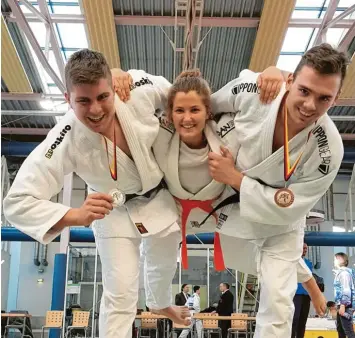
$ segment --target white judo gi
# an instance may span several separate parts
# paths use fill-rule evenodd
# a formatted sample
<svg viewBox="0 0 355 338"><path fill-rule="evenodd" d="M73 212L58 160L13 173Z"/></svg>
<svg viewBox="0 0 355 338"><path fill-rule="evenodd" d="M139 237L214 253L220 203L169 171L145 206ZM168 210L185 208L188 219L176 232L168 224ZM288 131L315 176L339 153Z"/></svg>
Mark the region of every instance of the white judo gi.
<svg viewBox="0 0 355 338"><path fill-rule="evenodd" d="M155 160L151 147L159 132L159 121L154 115L156 107L163 107L165 103L160 100L165 96L171 84L163 78L149 75L142 71L130 71L134 81L129 102L123 103L116 96L115 103L116 113L132 155L133 160L117 147L117 156L118 178L116 182L111 179L107 159L107 155L102 136L90 130L77 119L73 111L69 111L63 118L49 133L45 140L30 154L21 167L7 196L4 200L4 214L12 225L42 243L47 244L60 234L47 232L67 213L70 207L50 201L51 197L59 193L62 188L65 175L74 172L86 182L90 191L108 193L113 189L119 189L125 193L142 195L158 186L163 178L163 174ZM159 273L153 269L147 270L146 277L147 305L151 308L165 308L171 304L171 282L176 269L176 254L181 237L177 223L178 215L175 200L165 188L154 192L148 197L137 197L126 202L124 206L115 208L103 219L94 222L93 229L102 264L103 293L99 318L101 338L131 338L138 298L139 270L139 246L143 237L145 258L159 266Z"/></svg>
<svg viewBox="0 0 355 338"><path fill-rule="evenodd" d="M159 165L165 176L164 177L171 195L181 200L177 202L181 217L185 208L182 208L182 203L192 201L192 208L189 212L186 221L186 229L185 234L191 234L215 232L218 219L222 224L227 209L230 213L234 212L234 208L228 207L217 210L214 216L209 217L205 223L201 225L201 223L212 209L228 197L236 193L230 188L225 189L225 185L212 179L206 186L196 193L192 193L184 188L180 179L179 172L179 160L181 141L179 135L175 130L173 123L168 120L165 112L159 112L158 116L160 123L160 131L156 140L153 145L154 154ZM235 130L235 125L234 120L236 113L224 113L217 117L217 121L212 120L208 120L205 127L204 132L210 151L220 154L220 146L222 145L228 148L234 158L239 150L238 141L238 136ZM253 253L254 245L243 241L239 256L241 260L238 271L257 275L257 273L255 257L245 256L242 249L245 245L248 255L251 247ZM298 282L304 282L309 280L312 276L310 271L304 262L300 257L297 267L298 273ZM226 253L227 261L231 256L235 259L233 250L230 255ZM193 162L200 160L195 158L191 158L191 166L193 166ZM211 203L202 203L202 209L200 201L210 201ZM228 263L227 267L232 267L236 265ZM206 159L205 167L208 167L208 159ZM229 238L222 238L225 243ZM180 219L180 227L184 221ZM227 247L224 245L223 255ZM219 240L215 236L215 243ZM215 247L215 256L218 248ZM189 203L187 203L187 209L189 209ZM193 202L197 202L195 206Z"/></svg>
<svg viewBox="0 0 355 338"><path fill-rule="evenodd" d="M158 164L163 172L169 191L176 199L179 210L181 215L180 224L182 228L182 264L187 268L186 234L190 234L214 232L217 224L218 216L218 212L212 216L201 226L201 221L226 197L223 193L225 189L225 185L215 181L208 175L208 184L196 193L192 193L186 189L190 187L183 187L179 176L180 164L179 160L181 140L179 135L175 130L173 125L167 118L163 112L158 116L161 126L159 134L153 146L153 150ZM228 146L228 142L232 144L236 142L236 137L234 133L230 133L229 141L224 143L221 138L219 132L221 130L233 128L233 121L235 114L230 113L221 115L218 123L208 119L204 132L208 145L210 151L220 153L220 145ZM218 238L215 237L215 264L217 269L224 270L222 257L218 256L222 254L218 247L219 239L219 234L217 233ZM191 166L193 166L193 162L200 159L191 157ZM208 172L208 159L207 156L205 165ZM193 172L189 175L193 176L197 173Z"/></svg>
<svg viewBox="0 0 355 338"><path fill-rule="evenodd" d="M308 270L300 260L307 213L325 193L337 175L343 155L342 141L336 127L327 114L323 116L316 122L299 133L289 141L290 161L292 165L305 145L304 152L298 165L288 184L288 188L294 193L294 203L283 209L274 202L274 196L278 188L284 187L284 147L273 153L272 147L275 124L280 104L285 92L284 86L276 99L270 105L261 105L256 84L258 74L246 70L241 73L239 78L232 81L213 95L213 111L217 113L228 111L236 112L234 123L237 140L236 145L237 151L236 168L244 174L240 190L240 204L229 205L220 212L225 215L220 219L219 229L226 266L242 271L261 275L261 293L255 338L290 337L294 308L292 300L297 286L297 273L299 283L309 279ZM307 144L309 131L310 136Z"/></svg>
<svg viewBox="0 0 355 338"><path fill-rule="evenodd" d="M202 338L202 330L203 326L202 324L202 320L198 319L193 319L191 323L190 327L191 328L182 330L181 334L180 334L179 338L186 338L190 332L193 332L193 328L195 325L197 336L197 338ZM200 296L196 293L195 293L191 296L190 296L185 306L189 306L191 315L192 316L196 313L200 313L201 309L200 300ZM189 303L192 301L192 304Z"/></svg>

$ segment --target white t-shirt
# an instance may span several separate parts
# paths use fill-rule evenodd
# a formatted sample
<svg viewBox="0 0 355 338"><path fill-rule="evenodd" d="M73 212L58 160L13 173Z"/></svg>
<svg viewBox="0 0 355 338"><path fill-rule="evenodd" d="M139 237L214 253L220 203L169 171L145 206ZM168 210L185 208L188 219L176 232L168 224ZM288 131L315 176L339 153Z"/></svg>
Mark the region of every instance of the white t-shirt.
<svg viewBox="0 0 355 338"><path fill-rule="evenodd" d="M208 160L208 154L210 150L209 146L199 149L191 149L183 142L180 143L179 164L179 177L181 185L183 188L191 193L195 194L210 183L212 179L209 173Z"/></svg>

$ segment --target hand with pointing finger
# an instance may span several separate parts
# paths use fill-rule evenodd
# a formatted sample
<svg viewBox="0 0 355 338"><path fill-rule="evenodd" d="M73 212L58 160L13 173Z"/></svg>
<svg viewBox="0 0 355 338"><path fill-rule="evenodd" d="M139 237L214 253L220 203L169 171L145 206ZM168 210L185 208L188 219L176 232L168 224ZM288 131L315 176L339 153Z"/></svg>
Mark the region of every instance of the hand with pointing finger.
<svg viewBox="0 0 355 338"><path fill-rule="evenodd" d="M226 147L221 146L220 151L221 149L221 155L216 153L210 152L208 156L209 158L209 172L211 176L215 181L229 185L233 187L239 191L243 176L235 167L235 161L232 155Z"/></svg>

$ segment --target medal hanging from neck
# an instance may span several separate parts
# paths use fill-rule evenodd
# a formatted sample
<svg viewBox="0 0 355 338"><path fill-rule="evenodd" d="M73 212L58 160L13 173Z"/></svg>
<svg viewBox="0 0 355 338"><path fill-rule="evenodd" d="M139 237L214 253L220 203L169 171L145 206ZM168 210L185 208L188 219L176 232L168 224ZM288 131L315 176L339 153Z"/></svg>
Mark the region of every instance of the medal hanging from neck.
<svg viewBox="0 0 355 338"><path fill-rule="evenodd" d="M286 106L286 99L284 99L284 105L283 109L284 115L284 173L285 187L277 190L274 196L274 200L276 204L280 207L285 208L291 206L293 203L295 198L294 194L286 185L289 180L293 174L304 152L306 146L308 142L311 132L309 132L306 142L303 149L298 156L296 160L292 166L290 164L290 158L288 144L288 133L287 114L288 114Z"/></svg>
<svg viewBox="0 0 355 338"><path fill-rule="evenodd" d="M109 157L108 146L106 138L104 137L105 144L108 162L110 172L111 176L114 181L117 181L117 164L116 145L116 137L115 128L114 126L113 141L113 165L112 167L110 161Z"/></svg>
<svg viewBox="0 0 355 338"><path fill-rule="evenodd" d="M118 175L117 165L117 161L116 146L117 148L116 137L115 128L114 126L113 141L113 165L111 165L109 157L108 147L106 138L104 137L108 163L111 176L114 181L117 181ZM126 196L124 192L120 190L116 189L112 189L109 193L113 200L112 205L115 207L119 207L123 206L126 200Z"/></svg>

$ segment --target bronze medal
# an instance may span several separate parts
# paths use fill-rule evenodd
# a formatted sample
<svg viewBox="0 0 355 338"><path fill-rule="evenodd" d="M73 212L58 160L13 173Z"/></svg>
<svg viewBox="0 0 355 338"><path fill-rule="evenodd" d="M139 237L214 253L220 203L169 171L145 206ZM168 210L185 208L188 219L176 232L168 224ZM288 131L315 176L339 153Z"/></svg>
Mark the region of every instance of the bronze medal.
<svg viewBox="0 0 355 338"><path fill-rule="evenodd" d="M285 208L291 206L293 203L295 198L293 193L290 189L286 188L282 188L277 190L274 196L274 200L276 204L280 207Z"/></svg>

